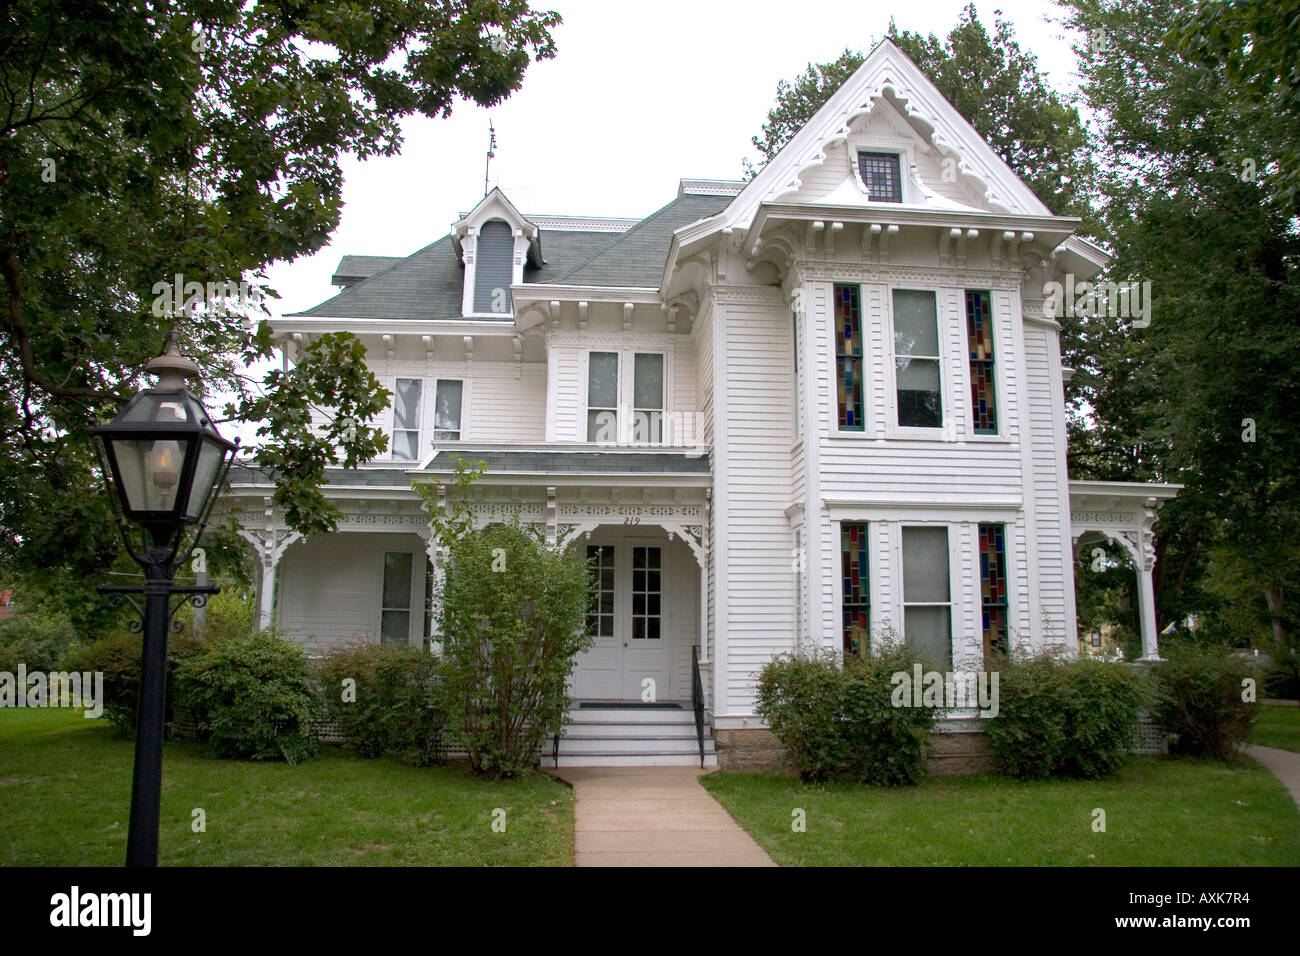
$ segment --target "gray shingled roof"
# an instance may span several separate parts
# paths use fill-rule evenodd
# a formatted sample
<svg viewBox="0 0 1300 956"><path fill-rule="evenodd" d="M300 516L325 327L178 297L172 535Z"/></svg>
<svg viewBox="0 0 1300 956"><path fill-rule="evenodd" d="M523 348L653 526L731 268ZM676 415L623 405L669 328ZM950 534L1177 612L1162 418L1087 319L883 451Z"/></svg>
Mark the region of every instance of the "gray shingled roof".
<svg viewBox="0 0 1300 956"><path fill-rule="evenodd" d="M674 229L718 213L730 203L731 196L684 195L674 200L623 234L542 229L540 239L544 263L540 268L526 267L524 277L525 283L555 283L623 287L657 287ZM460 318L464 270L448 235L404 258L376 256L344 256L335 278L351 278L354 273L373 266L373 271L351 283L331 299L295 315L307 317L405 319L419 320Z"/></svg>
<svg viewBox="0 0 1300 956"><path fill-rule="evenodd" d="M617 241L556 281L567 284L627 287L658 287L672 235L676 229L716 214L728 206L733 196L688 195L679 197L618 237Z"/></svg>
<svg viewBox="0 0 1300 956"><path fill-rule="evenodd" d="M344 255L330 282L335 285L347 285L366 278L401 261L404 257L392 256Z"/></svg>

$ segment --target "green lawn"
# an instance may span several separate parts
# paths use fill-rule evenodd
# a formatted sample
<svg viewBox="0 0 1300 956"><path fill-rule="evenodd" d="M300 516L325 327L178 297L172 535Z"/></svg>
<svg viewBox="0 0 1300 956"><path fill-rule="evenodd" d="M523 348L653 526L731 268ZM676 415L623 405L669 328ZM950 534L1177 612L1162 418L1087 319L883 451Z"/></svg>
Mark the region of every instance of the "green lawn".
<svg viewBox="0 0 1300 956"><path fill-rule="evenodd" d="M295 766L208 759L199 744L178 741L165 744L160 849L161 865L462 865L571 865L573 861L573 800L570 788L544 775L511 783L477 781L463 766L412 768L390 760L363 760L330 746L322 758ZM106 720L88 720L72 710L0 709L0 865L122 865L125 853L133 743L114 737ZM206 813L206 832L192 832L193 809ZM505 809L505 833L492 831L493 811Z"/></svg>
<svg viewBox="0 0 1300 956"><path fill-rule="evenodd" d="M1300 753L1300 707L1286 706L1261 705L1255 727L1251 739L1251 743Z"/></svg>
<svg viewBox="0 0 1300 956"><path fill-rule="evenodd" d="M701 781L743 827L782 865L969 865L1300 866L1300 811L1277 779L1253 763L1230 767L1194 760L1135 758L1113 780L1024 782L993 776L932 779L912 788L878 788L845 783L806 785L776 774L720 772ZM806 833L791 831L795 808L806 811ZM1094 808L1105 810L1105 832L1093 832Z"/></svg>

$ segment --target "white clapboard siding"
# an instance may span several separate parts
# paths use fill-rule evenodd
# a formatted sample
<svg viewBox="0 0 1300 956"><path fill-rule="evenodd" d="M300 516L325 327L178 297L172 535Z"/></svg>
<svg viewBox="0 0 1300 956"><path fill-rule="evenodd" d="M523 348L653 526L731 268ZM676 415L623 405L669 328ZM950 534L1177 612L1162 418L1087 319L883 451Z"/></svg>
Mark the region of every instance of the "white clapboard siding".
<svg viewBox="0 0 1300 956"><path fill-rule="evenodd" d="M407 551L414 555L413 572L418 578L424 571L425 542L415 534L345 534L312 536L291 546L280 561L277 597L279 625L294 638L313 650L378 640L384 552ZM423 589L412 588L413 615L422 607Z"/></svg>
<svg viewBox="0 0 1300 956"><path fill-rule="evenodd" d="M1072 586L1072 568L1065 567L1064 555L1069 530L1068 515L1061 513L1061 483L1065 481L1064 460L1058 460L1057 407L1063 400L1054 387L1050 363L1058 360L1054 333L1040 326L1026 325L1024 332L1026 355L1026 377L1029 406L1030 444L1034 463L1026 495L1031 499L1034 512L1039 611L1053 634L1043 636L1043 641L1062 642L1064 629L1073 627L1073 621L1066 621L1066 589Z"/></svg>
<svg viewBox="0 0 1300 956"><path fill-rule="evenodd" d="M726 416L726 447L719 452L726 456L726 555L726 620L719 622L727 636L725 707L728 713L752 714L753 686L758 669L775 654L793 648L794 622L793 604L794 584L791 562L792 536L785 512L790 503L789 447L792 439L789 375L788 308L775 297L769 304L728 303L725 308L726 336L726 394L721 412Z"/></svg>

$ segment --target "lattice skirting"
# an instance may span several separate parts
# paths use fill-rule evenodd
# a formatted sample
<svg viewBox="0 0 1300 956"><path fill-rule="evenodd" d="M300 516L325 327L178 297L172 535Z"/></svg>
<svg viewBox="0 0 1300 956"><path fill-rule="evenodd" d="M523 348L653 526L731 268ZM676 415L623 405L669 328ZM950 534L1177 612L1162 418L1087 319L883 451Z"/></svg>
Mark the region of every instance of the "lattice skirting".
<svg viewBox="0 0 1300 956"><path fill-rule="evenodd" d="M1143 755L1167 755L1169 747L1168 735L1157 724L1151 714L1144 710L1139 713L1138 728L1130 752Z"/></svg>

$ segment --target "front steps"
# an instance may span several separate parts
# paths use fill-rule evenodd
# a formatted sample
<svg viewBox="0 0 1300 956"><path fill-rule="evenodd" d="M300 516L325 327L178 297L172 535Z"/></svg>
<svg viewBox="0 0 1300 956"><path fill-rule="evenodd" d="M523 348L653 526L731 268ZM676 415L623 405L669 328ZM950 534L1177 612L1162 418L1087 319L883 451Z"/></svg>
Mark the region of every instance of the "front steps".
<svg viewBox="0 0 1300 956"><path fill-rule="evenodd" d="M609 707L587 705L579 706L576 701L570 712L570 721L560 739L558 767L645 766L700 766L700 756L693 711L685 704L679 709L629 706ZM706 724L704 767L717 767L717 758L710 729ZM541 752L541 768L554 768L558 765L552 758L552 747L549 741Z"/></svg>

